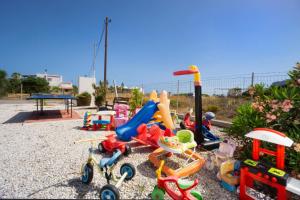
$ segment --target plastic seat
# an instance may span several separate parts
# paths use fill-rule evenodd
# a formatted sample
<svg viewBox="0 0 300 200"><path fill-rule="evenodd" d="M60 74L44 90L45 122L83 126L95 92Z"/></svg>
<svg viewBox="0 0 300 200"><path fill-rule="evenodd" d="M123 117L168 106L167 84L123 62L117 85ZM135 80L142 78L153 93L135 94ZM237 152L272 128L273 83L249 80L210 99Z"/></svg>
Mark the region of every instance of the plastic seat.
<svg viewBox="0 0 300 200"><path fill-rule="evenodd" d="M179 188L184 189L186 189L190 187L194 184L194 181L190 181L185 179L178 179L178 182Z"/></svg>
<svg viewBox="0 0 300 200"><path fill-rule="evenodd" d="M112 157L108 158L102 158L100 161L100 167L103 168L107 166L111 167L115 162L120 155L121 155L121 151L119 150L117 150L113 155Z"/></svg>
<svg viewBox="0 0 300 200"><path fill-rule="evenodd" d="M189 149L193 148L197 146L197 144L194 139L194 135L192 131L188 130L182 130L178 131L176 135L178 138L179 142L183 144L185 148L185 149Z"/></svg>

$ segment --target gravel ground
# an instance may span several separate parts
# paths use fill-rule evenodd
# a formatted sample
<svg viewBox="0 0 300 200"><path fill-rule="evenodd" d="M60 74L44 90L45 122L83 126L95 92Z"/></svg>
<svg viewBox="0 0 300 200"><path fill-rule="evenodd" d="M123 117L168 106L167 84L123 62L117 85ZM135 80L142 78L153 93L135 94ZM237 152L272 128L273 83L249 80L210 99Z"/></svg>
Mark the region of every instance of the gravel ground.
<svg viewBox="0 0 300 200"><path fill-rule="evenodd" d="M88 132L77 129L82 125L82 120L73 120L50 122L28 123L22 123L18 122L31 111L35 109L34 104L0 104L0 150L1 154L0 159L0 198L99 198L99 192L102 186L106 184L105 179L96 173L92 182L89 186L81 184L80 179L80 168L87 158L88 154L89 143L84 143L74 144L74 141L85 138L90 138L110 133L108 132ZM136 166L137 173L133 180L125 183L121 186L120 191L121 197L127 199L143 199L148 198L156 182L155 171L156 170L148 160L149 153L153 151L150 147L136 146L131 142L133 153L119 162L117 168L117 172L121 163L129 162ZM199 183L196 189L202 193L204 199L237 199L237 195L229 192L222 188L217 180L215 171L208 171L202 168L199 172L188 179L192 180L198 177ZM17 123L4 123L9 119L18 114L20 112L24 113L9 121ZM100 160L103 155L96 153L96 157ZM82 114L85 110L76 108ZM218 133L218 129L214 127L214 132Z"/></svg>

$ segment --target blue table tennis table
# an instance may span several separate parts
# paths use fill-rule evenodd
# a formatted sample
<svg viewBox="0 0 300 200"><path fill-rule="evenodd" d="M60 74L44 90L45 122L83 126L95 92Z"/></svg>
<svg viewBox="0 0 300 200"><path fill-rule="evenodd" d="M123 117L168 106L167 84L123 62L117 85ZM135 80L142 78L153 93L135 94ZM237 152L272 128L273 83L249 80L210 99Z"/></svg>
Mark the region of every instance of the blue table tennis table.
<svg viewBox="0 0 300 200"><path fill-rule="evenodd" d="M72 103L75 98L74 96L70 95L63 95L45 94L32 94L31 96L26 99L29 100L36 100L36 104L37 112L40 112L38 113L43 114L44 108L44 100L49 99L61 99L65 100L65 104L67 112L68 114L70 109L71 111L71 119L72 117L72 111L73 105ZM39 103L40 105L40 111L39 108Z"/></svg>

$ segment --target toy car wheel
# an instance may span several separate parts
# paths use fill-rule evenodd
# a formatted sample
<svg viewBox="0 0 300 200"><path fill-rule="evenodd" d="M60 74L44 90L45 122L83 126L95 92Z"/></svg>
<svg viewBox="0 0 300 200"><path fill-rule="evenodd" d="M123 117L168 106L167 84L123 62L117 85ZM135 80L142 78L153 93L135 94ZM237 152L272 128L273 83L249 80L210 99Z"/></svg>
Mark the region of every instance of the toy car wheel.
<svg viewBox="0 0 300 200"><path fill-rule="evenodd" d="M114 185L108 184L101 188L100 193L100 199L103 200L116 200L120 199L120 195L118 190Z"/></svg>
<svg viewBox="0 0 300 200"><path fill-rule="evenodd" d="M127 156L132 152L131 147L130 146L126 144L125 147L124 155Z"/></svg>
<svg viewBox="0 0 300 200"><path fill-rule="evenodd" d="M151 194L151 198L154 200L160 200L164 199L165 191L161 189L156 186L155 186Z"/></svg>
<svg viewBox="0 0 300 200"><path fill-rule="evenodd" d="M86 163L86 164L82 166L82 170L81 174L82 172L81 180L83 184L88 184L86 185L90 184L93 178L93 165L89 163Z"/></svg>
<svg viewBox="0 0 300 200"><path fill-rule="evenodd" d="M106 149L105 149L103 144L101 143L98 144L98 149L100 153L105 153L106 151Z"/></svg>
<svg viewBox="0 0 300 200"><path fill-rule="evenodd" d="M202 193L197 192L199 191L191 190L190 194L196 198L194 199L200 200L204 199L203 198L201 194Z"/></svg>
<svg viewBox="0 0 300 200"><path fill-rule="evenodd" d="M135 168L132 164L128 163L124 163L124 165L123 163L120 169L120 174L123 175L126 171L127 173L127 177L126 175L125 180L130 180L135 176L136 172Z"/></svg>

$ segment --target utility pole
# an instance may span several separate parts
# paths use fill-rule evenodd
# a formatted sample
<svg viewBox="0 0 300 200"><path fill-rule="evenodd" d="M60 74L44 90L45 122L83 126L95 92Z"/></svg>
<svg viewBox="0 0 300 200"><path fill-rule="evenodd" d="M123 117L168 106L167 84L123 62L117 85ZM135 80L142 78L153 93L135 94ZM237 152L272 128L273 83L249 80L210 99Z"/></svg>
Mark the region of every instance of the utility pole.
<svg viewBox="0 0 300 200"><path fill-rule="evenodd" d="M92 77L95 78L95 68L96 56L96 52L97 44L98 43L94 42L94 49L93 54L94 52L93 56L92 71Z"/></svg>
<svg viewBox="0 0 300 200"><path fill-rule="evenodd" d="M112 22L110 21L112 20L108 18L108 17L106 17L105 22L105 45L104 60L104 86L105 90L106 91L107 87L106 83L107 81L107 74L106 76L107 72L107 53L108 39L107 41L108 35L108 23ZM106 92L105 91L105 102L106 102Z"/></svg>

